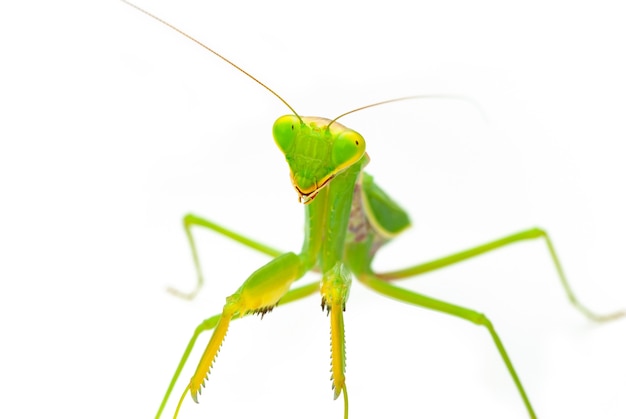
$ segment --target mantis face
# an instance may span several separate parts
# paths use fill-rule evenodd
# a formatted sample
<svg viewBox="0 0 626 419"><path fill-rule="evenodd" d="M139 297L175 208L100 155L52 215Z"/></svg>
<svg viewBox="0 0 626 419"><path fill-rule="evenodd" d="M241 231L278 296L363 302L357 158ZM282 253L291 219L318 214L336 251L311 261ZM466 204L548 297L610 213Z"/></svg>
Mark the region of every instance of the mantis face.
<svg viewBox="0 0 626 419"><path fill-rule="evenodd" d="M365 153L365 142L362 136L356 132L336 122L330 124L332 120L316 117L300 117L293 115L286 115L277 119L273 127L273 135L276 143L283 153L289 165L291 180L299 196L299 201L305 204L310 203L321 189L325 186L338 174L360 160Z"/></svg>

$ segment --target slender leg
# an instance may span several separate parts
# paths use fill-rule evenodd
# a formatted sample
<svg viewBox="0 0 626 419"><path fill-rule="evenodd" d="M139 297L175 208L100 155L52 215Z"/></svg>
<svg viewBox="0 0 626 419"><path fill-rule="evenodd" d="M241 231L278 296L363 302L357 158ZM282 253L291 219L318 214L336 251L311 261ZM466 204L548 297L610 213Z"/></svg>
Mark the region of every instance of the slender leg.
<svg viewBox="0 0 626 419"><path fill-rule="evenodd" d="M215 328L221 316L220 313L205 320L197 326L181 358L170 382L157 412L156 417L158 419L161 415L176 383L200 334ZM299 300L312 294L319 290L319 283L316 282L291 290L285 294L277 305L283 305L294 301ZM241 317L234 317L235 319Z"/></svg>
<svg viewBox="0 0 626 419"><path fill-rule="evenodd" d="M448 314L467 320L475 324L485 327L489 332L497 348L499 353L507 368L522 398L530 417L535 419L536 415L518 376L508 355L496 331L491 322L484 314L459 306L425 296L402 288L380 279L373 274L364 274L359 276L359 280L372 289L384 295L407 303Z"/></svg>
<svg viewBox="0 0 626 419"><path fill-rule="evenodd" d="M616 319L626 315L626 311L622 310L606 314L598 314L590 310L580 302L574 293L568 281L551 240L547 232L539 228L532 228L453 254L431 261L396 271L388 272L377 274L378 277L384 280L393 280L404 279L415 276L466 260L497 249L522 241L536 239L544 239L561 282L569 300L574 306L587 317L594 321L607 321Z"/></svg>
<svg viewBox="0 0 626 419"><path fill-rule="evenodd" d="M168 288L168 292L185 299L193 299L197 294L203 285L204 281L201 267L195 242L191 230L192 226L197 226L206 228L233 240L267 255L273 257L279 256L282 252L264 244L239 234L229 229L223 227L211 221L197 216L193 214L186 214L183 219L183 224L185 231L192 253L193 260L197 274L197 281L194 290L190 292L183 292L171 287Z"/></svg>

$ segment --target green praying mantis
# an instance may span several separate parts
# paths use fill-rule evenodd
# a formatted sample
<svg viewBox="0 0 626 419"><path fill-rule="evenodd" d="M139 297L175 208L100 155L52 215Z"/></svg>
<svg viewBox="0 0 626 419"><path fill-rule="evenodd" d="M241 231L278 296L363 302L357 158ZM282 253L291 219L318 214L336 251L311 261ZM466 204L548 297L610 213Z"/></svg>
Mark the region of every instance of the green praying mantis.
<svg viewBox="0 0 626 419"><path fill-rule="evenodd" d="M537 417L528 395L498 334L488 317L480 312L423 295L397 285L398 281L458 263L515 243L532 240L542 240L545 244L567 297L578 310L593 321L608 321L624 316L626 312L620 311L604 315L597 314L581 304L569 285L549 235L541 228L532 228L431 261L389 272L375 272L372 267L372 262L379 249L410 226L410 220L406 212L376 184L373 177L364 171L369 160L365 140L359 133L340 124L338 120L347 114L393 101L421 98L425 96L407 97L373 104L347 112L333 119L300 116L283 98L253 76L217 52L161 19L126 1L121 0L175 30L249 77L284 103L291 113L277 119L273 127L274 140L288 163L292 184L305 210L304 240L300 252L281 252L191 213L184 218L184 226L198 275L197 287L190 293L177 293L183 297L194 298L204 283L192 229L198 227L206 228L269 256L272 260L251 274L235 292L227 298L221 314L206 319L197 327L182 357L155 416L160 417L199 336L204 332L214 330L195 371L178 402L174 416L178 416L182 404L188 393L196 403L232 320L252 314L265 315L276 307L299 300L319 292L321 296L321 306L329 318L331 335L331 378L334 399L343 398L344 418L348 418L348 395L345 371L346 357L343 314L346 308L353 276L365 286L385 296L413 305L455 316L486 328L531 418ZM321 274L321 281L297 287L296 282L310 271Z"/></svg>

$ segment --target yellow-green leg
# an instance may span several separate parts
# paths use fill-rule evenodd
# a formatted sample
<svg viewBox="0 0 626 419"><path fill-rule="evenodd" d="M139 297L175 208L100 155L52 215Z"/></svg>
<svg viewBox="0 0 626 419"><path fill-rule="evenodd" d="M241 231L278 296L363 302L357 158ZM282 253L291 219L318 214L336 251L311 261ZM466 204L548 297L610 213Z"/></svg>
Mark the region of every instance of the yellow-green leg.
<svg viewBox="0 0 626 419"><path fill-rule="evenodd" d="M177 381L194 347L199 336L204 332L209 331L215 328L222 315L218 314L206 319L197 326L183 354L173 375L157 412L156 417L158 419L161 415ZM283 305L301 299L319 291L319 283L315 282L310 284L291 290L284 295L277 305ZM235 319L240 318L240 315L232 318Z"/></svg>

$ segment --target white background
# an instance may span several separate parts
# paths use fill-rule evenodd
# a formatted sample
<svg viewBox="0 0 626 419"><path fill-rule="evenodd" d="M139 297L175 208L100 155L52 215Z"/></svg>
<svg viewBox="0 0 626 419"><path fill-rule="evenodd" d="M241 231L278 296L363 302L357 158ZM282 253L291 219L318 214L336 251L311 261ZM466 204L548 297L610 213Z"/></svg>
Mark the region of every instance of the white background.
<svg viewBox="0 0 626 419"><path fill-rule="evenodd" d="M287 168L270 135L274 118L289 111L265 90L183 37L118 1L97 2L63 1L0 5L0 409L0 417L152 418L188 338L199 321L220 311L224 300L266 258L211 233L197 233L208 285L194 302L181 301L164 292L168 285L191 289L195 274L179 219L191 210L280 249L299 250L303 211L290 185ZM514 8L495 1L382 2L280 1L244 2L144 1L140 4L215 48L278 91L300 114L330 117L368 103L409 94L465 94L482 103L488 122L468 103L449 101L408 102L364 111L342 120L365 136L376 180L412 214L414 228L382 251L376 267L387 270L417 263L539 224L550 232L573 286L583 302L600 312L626 307L624 159L626 98L625 15L621 2L525 1ZM565 299L543 243L521 244L403 284L412 289L485 312L500 332L540 418L622 418L626 416L626 320L598 326L577 313ZM346 318L351 418L527 417L520 399L486 331L458 319L393 302L354 284ZM328 323L315 296L266 316L234 322L199 405L186 400L180 417L342 418L342 402L331 400ZM208 335L195 353L165 413L167 418L194 368Z"/></svg>

